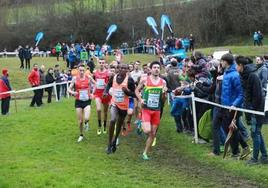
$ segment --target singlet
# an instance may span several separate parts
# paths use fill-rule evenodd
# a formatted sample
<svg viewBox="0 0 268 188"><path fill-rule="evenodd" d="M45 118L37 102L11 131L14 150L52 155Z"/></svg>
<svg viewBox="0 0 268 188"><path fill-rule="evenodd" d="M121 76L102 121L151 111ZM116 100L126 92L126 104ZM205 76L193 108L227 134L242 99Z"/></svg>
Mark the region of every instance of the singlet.
<svg viewBox="0 0 268 188"><path fill-rule="evenodd" d="M164 80L161 77L159 80L158 84L154 84L152 81L150 76L148 76L146 81L145 86L143 89L142 99L143 99L145 103L143 106L143 108L149 109L152 110L160 110L161 108L162 93L163 93Z"/></svg>
<svg viewBox="0 0 268 188"><path fill-rule="evenodd" d="M77 92L76 98L77 100L86 101L90 99L90 88L89 86L90 82L89 77L85 76L84 80L83 78L82 80L78 75L76 78L75 84L75 88Z"/></svg>
<svg viewBox="0 0 268 188"><path fill-rule="evenodd" d="M107 84L109 80L109 72L110 71L106 70L102 72L98 70L94 73L96 84L95 94L98 93L103 93Z"/></svg>
<svg viewBox="0 0 268 188"><path fill-rule="evenodd" d="M112 104L114 104L119 108L122 110L126 110L128 109L129 101L129 97L124 93L122 89L123 87L127 88L128 84L128 76L126 76L126 77L122 83L120 84L117 83L116 80L117 75L115 75L113 79L113 83L112 86L113 90L112 95Z"/></svg>

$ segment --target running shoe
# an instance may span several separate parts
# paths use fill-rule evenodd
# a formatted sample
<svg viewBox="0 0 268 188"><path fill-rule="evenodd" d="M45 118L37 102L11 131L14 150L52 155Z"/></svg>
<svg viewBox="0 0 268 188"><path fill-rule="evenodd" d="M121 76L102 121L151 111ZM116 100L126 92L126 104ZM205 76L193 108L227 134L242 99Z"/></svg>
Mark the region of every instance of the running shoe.
<svg viewBox="0 0 268 188"><path fill-rule="evenodd" d="M108 146L106 150L106 152L107 154L111 154L112 153L112 149L111 146Z"/></svg>
<svg viewBox="0 0 268 188"><path fill-rule="evenodd" d="M103 134L107 134L107 132L106 128L103 127Z"/></svg>
<svg viewBox="0 0 268 188"><path fill-rule="evenodd" d="M116 146L118 146L120 144L119 139L118 137L116 141Z"/></svg>
<svg viewBox="0 0 268 188"><path fill-rule="evenodd" d="M128 132L131 132L132 130L130 121L127 125L128 129Z"/></svg>
<svg viewBox="0 0 268 188"><path fill-rule="evenodd" d="M84 127L84 131L88 131L89 130L89 126L87 122Z"/></svg>
<svg viewBox="0 0 268 188"><path fill-rule="evenodd" d="M116 143L116 142L115 140L112 144L112 145L111 149L113 153L115 153L117 148Z"/></svg>
<svg viewBox="0 0 268 188"><path fill-rule="evenodd" d="M138 124L140 120L138 119L137 118L134 122L134 124L138 125Z"/></svg>
<svg viewBox="0 0 268 188"><path fill-rule="evenodd" d="M101 128L98 128L97 133L98 136L101 135L102 131L101 133Z"/></svg>
<svg viewBox="0 0 268 188"><path fill-rule="evenodd" d="M122 133L121 131L122 136L127 136L127 132L126 128L123 128Z"/></svg>
<svg viewBox="0 0 268 188"><path fill-rule="evenodd" d="M84 137L80 135L77 141L78 143L82 141L84 138Z"/></svg>
<svg viewBox="0 0 268 188"><path fill-rule="evenodd" d="M142 124L140 120L139 120L137 124L137 129L136 130L138 135L141 135L142 133Z"/></svg>
<svg viewBox="0 0 268 188"><path fill-rule="evenodd" d="M258 160L252 158L245 163L248 165L256 165L260 164Z"/></svg>
<svg viewBox="0 0 268 188"><path fill-rule="evenodd" d="M153 141L152 146L153 148L156 144L156 136Z"/></svg>
<svg viewBox="0 0 268 188"><path fill-rule="evenodd" d="M149 160L149 158L146 153L143 153L142 155L142 159L145 160Z"/></svg>

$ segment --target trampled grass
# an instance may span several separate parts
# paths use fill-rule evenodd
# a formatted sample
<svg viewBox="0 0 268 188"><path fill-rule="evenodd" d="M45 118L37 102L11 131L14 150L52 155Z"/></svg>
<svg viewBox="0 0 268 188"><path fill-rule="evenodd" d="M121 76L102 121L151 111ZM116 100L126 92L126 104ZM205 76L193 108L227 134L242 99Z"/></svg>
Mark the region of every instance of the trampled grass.
<svg viewBox="0 0 268 188"><path fill-rule="evenodd" d="M91 128L86 135L86 140L77 145L78 129L75 115L73 99L64 99L57 103L47 104L40 108L29 108L30 99L17 101L18 113L15 113L14 101L11 102L11 114L5 117L0 116L0 187L109 187L234 187L267 187L268 181L268 166L247 166L244 161L238 161L228 157L225 161L220 157L207 157L210 150L210 144L202 145L193 144L191 136L176 133L174 123L169 113L168 105L166 106L157 137L157 144L150 155L153 159L145 163L140 157L146 139L132 132L126 137L121 137L118 151L110 156L105 153L107 142L107 135L96 136L97 122L95 107L93 102L90 122ZM19 62L16 58L0 59L0 68L9 66L11 78L11 84L24 89L28 81L22 82L28 73L19 71ZM149 62L157 58L153 56L137 55L126 57L127 61L141 60L143 62ZM48 66L52 66L56 63L55 58L34 58L33 62L44 63ZM268 128L265 124L262 130L268 146Z"/></svg>

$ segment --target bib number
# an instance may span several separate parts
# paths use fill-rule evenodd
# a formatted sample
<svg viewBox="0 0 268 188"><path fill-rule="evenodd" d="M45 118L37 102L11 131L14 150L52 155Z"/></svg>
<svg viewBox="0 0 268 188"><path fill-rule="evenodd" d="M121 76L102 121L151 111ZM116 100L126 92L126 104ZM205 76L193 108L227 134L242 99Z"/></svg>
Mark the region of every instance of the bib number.
<svg viewBox="0 0 268 188"><path fill-rule="evenodd" d="M152 108L158 108L159 106L160 98L160 94L153 94L149 93L148 96L147 107Z"/></svg>
<svg viewBox="0 0 268 188"><path fill-rule="evenodd" d="M105 79L97 79L96 86L97 89L105 89Z"/></svg>
<svg viewBox="0 0 268 188"><path fill-rule="evenodd" d="M115 89L113 90L114 94L114 98L116 103L122 103L124 100L124 92L120 89Z"/></svg>
<svg viewBox="0 0 268 188"><path fill-rule="evenodd" d="M79 93L79 100L84 101L85 101L89 100L89 94L88 90L80 90Z"/></svg>

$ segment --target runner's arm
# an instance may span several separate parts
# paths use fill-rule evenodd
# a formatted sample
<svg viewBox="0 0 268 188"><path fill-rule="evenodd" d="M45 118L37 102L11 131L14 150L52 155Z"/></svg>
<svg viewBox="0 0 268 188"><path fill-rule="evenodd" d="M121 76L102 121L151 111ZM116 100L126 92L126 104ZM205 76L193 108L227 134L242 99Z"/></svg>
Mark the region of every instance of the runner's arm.
<svg viewBox="0 0 268 188"><path fill-rule="evenodd" d="M124 93L129 96L134 97L135 97L135 84L134 80L130 77L128 79L128 84L127 88L123 88Z"/></svg>
<svg viewBox="0 0 268 188"><path fill-rule="evenodd" d="M105 89L103 95L105 95L103 96L108 95L110 88L112 87L113 81L114 76L111 76Z"/></svg>
<svg viewBox="0 0 268 188"><path fill-rule="evenodd" d="M73 95L76 95L78 93L72 89L74 89L75 81L75 77L73 77L73 78L70 85L68 89L68 92Z"/></svg>
<svg viewBox="0 0 268 188"><path fill-rule="evenodd" d="M93 76L88 75L89 78L92 83L94 83L95 86L96 82L92 77Z"/></svg>
<svg viewBox="0 0 268 188"><path fill-rule="evenodd" d="M140 92L144 86L145 83L145 79L141 79L139 82L138 86L136 87L135 92L137 98L143 105L144 103L144 102L140 95Z"/></svg>

